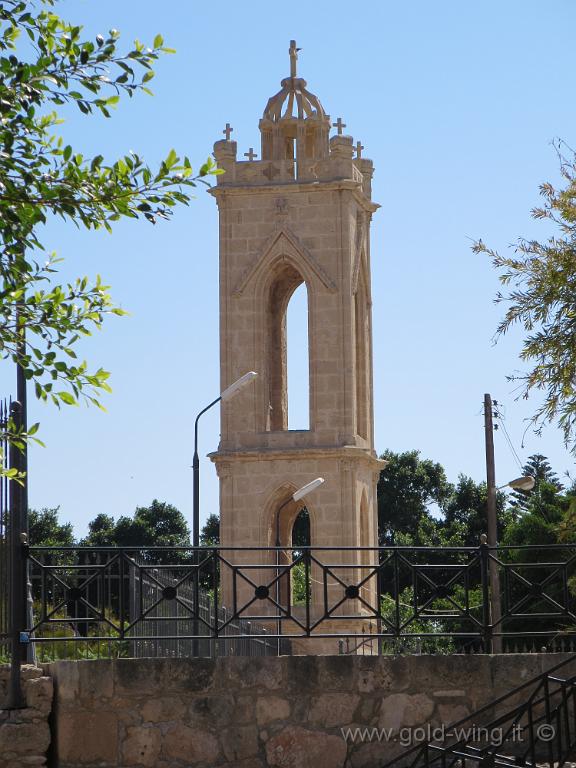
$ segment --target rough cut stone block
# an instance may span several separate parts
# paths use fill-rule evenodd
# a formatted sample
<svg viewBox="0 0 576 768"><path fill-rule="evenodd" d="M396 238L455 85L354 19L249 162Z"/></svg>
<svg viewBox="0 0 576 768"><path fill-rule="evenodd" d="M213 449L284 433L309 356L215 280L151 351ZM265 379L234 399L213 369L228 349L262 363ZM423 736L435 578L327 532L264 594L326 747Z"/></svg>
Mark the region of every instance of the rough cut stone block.
<svg viewBox="0 0 576 768"><path fill-rule="evenodd" d="M156 767L162 743L162 735L159 729L151 726L142 726L138 727L127 727L126 736L123 741L121 750L123 765L130 766L144 766L144 768L154 768Z"/></svg>
<svg viewBox="0 0 576 768"><path fill-rule="evenodd" d="M255 725L249 726L236 726L224 730L221 734L220 738L225 756L228 761L236 761L257 755L258 751L258 731Z"/></svg>
<svg viewBox="0 0 576 768"><path fill-rule="evenodd" d="M51 678L47 677L36 677L28 680L25 684L25 689L26 701L29 708L33 708L38 713L46 716L51 712L53 695L53 682Z"/></svg>
<svg viewBox="0 0 576 768"><path fill-rule="evenodd" d="M181 724L177 724L167 729L163 739L163 756L183 761L187 765L193 765L199 763L215 764L221 750L217 738L208 731L197 728L191 728Z"/></svg>
<svg viewBox="0 0 576 768"><path fill-rule="evenodd" d="M400 693L386 696L382 700L380 712L379 727L398 731L403 727L412 727L429 722L434 709L434 704L425 693L412 694Z"/></svg>
<svg viewBox="0 0 576 768"><path fill-rule="evenodd" d="M354 720L354 713L360 701L360 695L341 693L329 693L323 694L313 699L310 708L309 719L311 723L316 723L326 728L346 726Z"/></svg>
<svg viewBox="0 0 576 768"><path fill-rule="evenodd" d="M278 696L267 696L258 698L256 705L256 719L259 725L263 725L278 720L284 720L289 718L290 714L290 702Z"/></svg>
<svg viewBox="0 0 576 768"><path fill-rule="evenodd" d="M156 723L183 719L187 711L185 704L178 697L162 697L160 698L152 698L146 701L142 709L142 716L145 721Z"/></svg>
<svg viewBox="0 0 576 768"><path fill-rule="evenodd" d="M53 678L59 702L71 702L75 700L80 691L80 672L81 662L63 660L56 663L46 664L43 667L45 674Z"/></svg>
<svg viewBox="0 0 576 768"><path fill-rule="evenodd" d="M41 669L34 665L26 664L21 666L21 680L26 681L41 677L43 673Z"/></svg>
<svg viewBox="0 0 576 768"><path fill-rule="evenodd" d="M20 755L41 755L45 753L50 743L50 733L47 722L29 723L19 722L12 720L3 724L0 728L0 755L5 752L14 752Z"/></svg>
<svg viewBox="0 0 576 768"><path fill-rule="evenodd" d="M279 733L269 739L266 744L266 755L268 765L280 768L323 768L342 768L346 757L347 747L343 737L328 734L322 731L313 731L296 726L287 726Z"/></svg>
<svg viewBox="0 0 576 768"><path fill-rule="evenodd" d="M216 725L220 726L229 725L232 721L236 719L236 705L233 694L221 691L216 695L194 697L189 706L189 718L192 724L197 725L203 728L210 728Z"/></svg>
<svg viewBox="0 0 576 768"><path fill-rule="evenodd" d="M250 657L230 657L222 660L221 673L219 677L219 684L229 690L231 685L241 688L261 687L265 689L272 690L282 687L283 682L286 659L279 659L275 657L260 657L260 663L256 664Z"/></svg>
<svg viewBox="0 0 576 768"><path fill-rule="evenodd" d="M58 723L56 735L57 751L60 763L80 766L93 763L116 764L118 760L118 725L116 713L101 710L93 712L69 711L58 713Z"/></svg>
<svg viewBox="0 0 576 768"><path fill-rule="evenodd" d="M138 664L128 658L114 661L115 681L115 692L129 694L139 692L144 692L148 693L152 690L158 690L180 692L184 691L191 692L206 690L212 686L215 666L214 660L208 659L147 659L145 664Z"/></svg>

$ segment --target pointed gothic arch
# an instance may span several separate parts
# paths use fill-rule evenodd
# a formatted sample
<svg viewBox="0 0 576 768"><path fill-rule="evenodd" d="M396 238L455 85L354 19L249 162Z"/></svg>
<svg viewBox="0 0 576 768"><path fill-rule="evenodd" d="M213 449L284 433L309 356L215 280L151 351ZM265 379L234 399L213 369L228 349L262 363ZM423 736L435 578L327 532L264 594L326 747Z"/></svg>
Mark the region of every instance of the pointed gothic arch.
<svg viewBox="0 0 576 768"><path fill-rule="evenodd" d="M270 266L265 280L258 284L254 299L260 319L260 331L263 342L261 348L263 353L259 365L262 372L261 383L263 398L263 431L288 431L288 359L287 312L289 303L296 289L303 285L306 290L306 305L308 332L305 346L308 351L308 369L306 379L308 399L308 429L312 428L311 364L312 356L313 324L313 293L311 288L309 272L301 261L291 257L279 256Z"/></svg>
<svg viewBox="0 0 576 768"><path fill-rule="evenodd" d="M297 502L292 501L288 504L285 503L297 489L292 483L282 483L269 497L263 508L261 521L265 534L263 540L267 542L267 546L274 547L276 538L276 524L277 516L280 510L279 524L280 540L281 547L291 548L296 546L293 539L294 525L305 508L308 519L308 546L312 546L316 540L317 518L315 511L308 503L304 506L301 501ZM280 596L284 605L293 601L293 587L291 578L280 578ZM288 565L292 562L292 549L279 551L278 562L280 567ZM270 560L268 564L272 567L275 563Z"/></svg>
<svg viewBox="0 0 576 768"><path fill-rule="evenodd" d="M266 542L265 546L274 547L276 531L275 527L277 511L298 488L291 482L284 482L271 492L262 508L260 523L262 531L262 541ZM308 503L298 502L292 502L283 508L280 519L280 541L282 546L292 546L291 541L292 530L296 519L301 509L305 506L309 513L310 536L310 544L317 540L317 517L314 507Z"/></svg>

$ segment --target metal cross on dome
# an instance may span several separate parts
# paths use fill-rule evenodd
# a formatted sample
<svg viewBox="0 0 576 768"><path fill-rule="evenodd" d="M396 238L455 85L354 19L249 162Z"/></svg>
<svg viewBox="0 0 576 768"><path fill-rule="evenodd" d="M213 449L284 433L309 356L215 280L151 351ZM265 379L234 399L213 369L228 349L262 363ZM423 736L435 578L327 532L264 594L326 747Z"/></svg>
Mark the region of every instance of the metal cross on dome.
<svg viewBox="0 0 576 768"><path fill-rule="evenodd" d="M332 124L334 126L333 127L337 128L338 134L338 135L342 135L343 133L343 128L347 127L345 123L342 122L342 118L338 117L336 122Z"/></svg>

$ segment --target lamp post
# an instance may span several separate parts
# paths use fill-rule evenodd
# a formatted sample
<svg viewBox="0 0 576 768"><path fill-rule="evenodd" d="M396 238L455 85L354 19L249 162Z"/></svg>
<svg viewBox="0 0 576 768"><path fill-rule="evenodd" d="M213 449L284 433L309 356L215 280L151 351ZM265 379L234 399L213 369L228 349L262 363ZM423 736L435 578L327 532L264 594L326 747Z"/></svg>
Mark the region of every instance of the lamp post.
<svg viewBox="0 0 576 768"><path fill-rule="evenodd" d="M282 510L290 503L299 501L325 482L324 478L320 477L306 484L293 493L286 501L281 504L276 513L275 528L276 566L276 601L278 608L280 612L280 596L279 559L281 542L280 541L280 518ZM277 655L280 656L281 617L279 612L277 620Z"/></svg>
<svg viewBox="0 0 576 768"><path fill-rule="evenodd" d="M198 446L198 425L200 417L215 405L220 402L225 402L231 399L243 388L257 377L257 372L251 371L242 376L228 387L213 401L198 413L195 420L194 433L193 480L193 547L199 547L200 534L199 527L199 484L200 480Z"/></svg>
<svg viewBox="0 0 576 768"><path fill-rule="evenodd" d="M534 487L535 479L529 475L517 478L500 487L496 487L493 431L492 400L490 394L484 394L484 401L485 437L487 477L487 530L488 546L497 547L497 529L496 496L497 490L508 487L514 489L528 491ZM491 557L489 561L490 585L490 604L491 622L492 628L501 621L500 575L498 569L498 563ZM492 652L497 653L502 653L502 637L492 638Z"/></svg>
<svg viewBox="0 0 576 768"><path fill-rule="evenodd" d="M200 417L220 401L225 402L233 398L239 391L256 378L257 372L249 371L229 386L214 400L198 413L195 419L194 430L193 483L193 546L195 550L194 560L197 564L199 560L197 549L200 545L200 502L200 470L198 450L198 426ZM199 597L199 576L197 572L195 582L195 603L196 617L193 624L193 633L196 637L198 632ZM193 642L193 655L197 655L198 647L198 641L197 637Z"/></svg>

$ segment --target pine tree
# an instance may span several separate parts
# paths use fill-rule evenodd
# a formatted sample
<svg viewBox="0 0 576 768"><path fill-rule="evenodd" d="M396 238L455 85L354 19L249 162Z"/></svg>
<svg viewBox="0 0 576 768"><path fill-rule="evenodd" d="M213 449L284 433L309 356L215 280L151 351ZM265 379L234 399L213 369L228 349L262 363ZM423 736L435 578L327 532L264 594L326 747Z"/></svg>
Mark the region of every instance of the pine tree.
<svg viewBox="0 0 576 768"><path fill-rule="evenodd" d="M513 491L511 505L521 512L527 512L535 503L540 498L542 489L540 484L544 483L553 487L558 492L562 491L563 487L557 475L552 469L548 460L543 454L536 454L529 457L527 462L522 469L522 474L532 476L535 481L535 487L530 491L525 491L517 490Z"/></svg>

